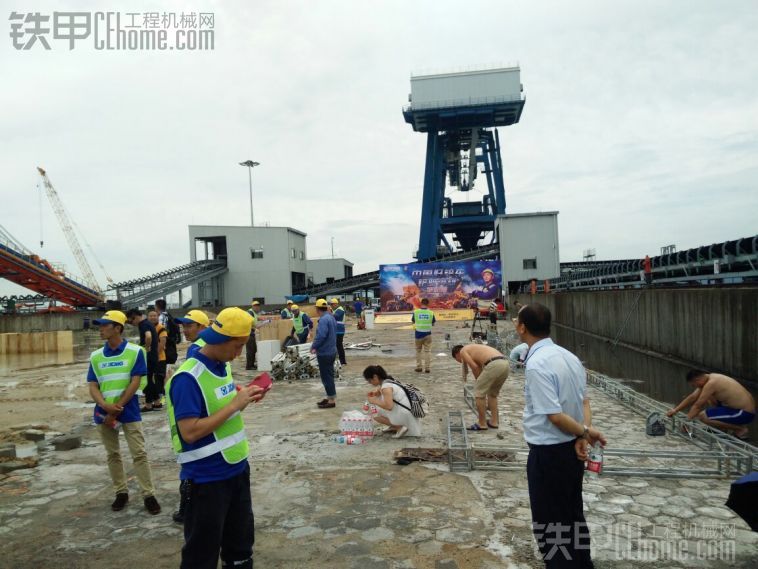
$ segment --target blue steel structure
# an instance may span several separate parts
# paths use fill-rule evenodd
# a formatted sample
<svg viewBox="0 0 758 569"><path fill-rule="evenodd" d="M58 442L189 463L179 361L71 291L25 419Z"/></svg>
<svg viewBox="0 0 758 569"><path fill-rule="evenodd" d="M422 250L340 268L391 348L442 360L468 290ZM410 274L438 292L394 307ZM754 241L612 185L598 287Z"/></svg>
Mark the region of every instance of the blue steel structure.
<svg viewBox="0 0 758 569"><path fill-rule="evenodd" d="M494 224L496 216L505 213L505 192L499 136L496 127L508 126L519 122L525 102L522 95L515 98L506 96L481 99L473 98L464 103L455 101L434 106L411 104L403 109L404 120L412 126L414 131L427 134L426 160L418 251L416 256L419 261L429 260L442 254L455 252L455 248L447 236L452 234L460 249L466 251L476 248L485 234L492 231L492 241L495 241ZM480 201L453 202L445 193L447 178L451 187L463 192L472 190L477 176L479 163L483 164L483 172L486 177L488 191Z"/></svg>

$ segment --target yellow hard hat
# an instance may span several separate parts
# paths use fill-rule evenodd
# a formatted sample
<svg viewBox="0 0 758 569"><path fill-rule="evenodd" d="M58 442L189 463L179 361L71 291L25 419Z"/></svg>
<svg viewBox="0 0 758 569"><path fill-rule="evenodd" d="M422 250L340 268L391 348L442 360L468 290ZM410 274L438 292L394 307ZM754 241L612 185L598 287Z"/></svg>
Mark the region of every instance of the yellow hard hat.
<svg viewBox="0 0 758 569"><path fill-rule="evenodd" d="M208 317L205 313L200 310L191 310L182 318L175 318L175 321L182 324L187 324L196 323L206 327L210 325L210 321Z"/></svg>
<svg viewBox="0 0 758 569"><path fill-rule="evenodd" d="M256 300L255 299L252 303L252 306L256 306L260 305L260 302Z"/></svg>
<svg viewBox="0 0 758 569"><path fill-rule="evenodd" d="M248 312L236 307L231 307L225 309L220 312L212 323L210 327L204 329L200 334L200 338L204 340L209 344L220 344L235 338L239 338L249 336L254 322L253 318Z"/></svg>
<svg viewBox="0 0 758 569"><path fill-rule="evenodd" d="M318 299L315 304L316 307L321 308L328 308L328 305L326 300L322 298L323 299Z"/></svg>
<svg viewBox="0 0 758 569"><path fill-rule="evenodd" d="M330 303L335 304L339 304L340 301L336 298L332 298L330 301Z"/></svg>
<svg viewBox="0 0 758 569"><path fill-rule="evenodd" d="M119 324L123 326L126 322L126 315L122 312L118 310L112 310L106 312L101 318L94 320L94 325L115 324Z"/></svg>
<svg viewBox="0 0 758 569"><path fill-rule="evenodd" d="M299 306L295 304L292 304L291 309L292 310L299 310Z"/></svg>

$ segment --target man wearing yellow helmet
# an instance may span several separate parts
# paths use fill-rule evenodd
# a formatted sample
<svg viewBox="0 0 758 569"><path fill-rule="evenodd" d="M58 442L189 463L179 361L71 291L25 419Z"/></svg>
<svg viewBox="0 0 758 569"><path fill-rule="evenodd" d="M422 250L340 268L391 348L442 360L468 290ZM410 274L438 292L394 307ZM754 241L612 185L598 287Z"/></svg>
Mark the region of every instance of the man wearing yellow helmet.
<svg viewBox="0 0 758 569"><path fill-rule="evenodd" d="M311 352L316 354L322 383L327 397L316 404L321 409L335 408L336 391L334 380L334 362L337 356L336 341L336 322L334 318L329 312L329 308L325 299L318 299L315 305L319 315L318 327L311 348Z"/></svg>
<svg viewBox="0 0 758 569"><path fill-rule="evenodd" d="M120 452L118 430L123 430L133 461L135 473L143 494L145 508L153 515L160 513L161 508L154 496L154 488L150 466L147 456L138 399L135 394L141 383L141 377L147 375L147 366L144 349L123 339L122 335L127 318L122 311L112 310L105 313L100 319L94 320L94 324L99 326L101 339L105 340L104 346L91 354L87 379L90 397L95 401L94 419L107 453L108 466L116 496L111 506L112 511L121 511L129 501L127 479Z"/></svg>
<svg viewBox="0 0 758 569"><path fill-rule="evenodd" d="M295 304L291 305L293 325L290 335L296 342L301 344L307 342L309 334L313 328L313 322L307 314L301 312L298 305Z"/></svg>
<svg viewBox="0 0 758 569"><path fill-rule="evenodd" d="M280 311L280 317L282 320L291 319L292 317L292 310L294 303L292 300L287 300L286 307Z"/></svg>
<svg viewBox="0 0 758 569"><path fill-rule="evenodd" d="M236 389L228 364L240 355L251 332L252 320L250 315L240 308L232 307L221 311L211 325L199 334L205 345L191 355L170 379L167 385L167 407L172 445L181 468L180 479L189 482L189 499L184 518L184 538L181 568L216 567L221 556L223 566L244 569L253 569L254 520L250 490L249 446L242 413L249 404L261 400L264 390L253 384Z"/></svg>

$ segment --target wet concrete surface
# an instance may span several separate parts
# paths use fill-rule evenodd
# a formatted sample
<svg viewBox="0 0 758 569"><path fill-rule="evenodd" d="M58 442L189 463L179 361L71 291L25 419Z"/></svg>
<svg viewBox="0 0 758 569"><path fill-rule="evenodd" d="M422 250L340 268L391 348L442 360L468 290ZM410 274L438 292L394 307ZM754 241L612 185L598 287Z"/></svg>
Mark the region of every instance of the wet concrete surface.
<svg viewBox="0 0 758 569"><path fill-rule="evenodd" d="M458 323L440 323L435 329L431 375L413 373L412 332L395 325L381 325L374 330L348 332L348 343L374 339L383 346L369 351L348 351L348 364L338 385L338 408L328 411L314 406L324 393L319 380L277 384L262 403L248 407L244 414L251 445L252 489L256 522L256 568L467 568L540 567L533 550L526 471L449 473L446 463L393 464L393 451L406 447L446 447L445 419L448 410L464 409L467 422L475 420L463 401L459 366L449 355L443 333L450 333L454 341L465 341L469 332ZM147 445L162 513L152 517L143 508L126 446L122 444L132 500L123 512L111 512L112 491L101 443L93 426L85 382L86 364L27 370L0 381L0 439L13 440L19 436L10 427L40 423L50 430L82 434L82 447L60 453L41 443L38 467L0 475L0 567L178 567L183 531L169 517L178 504L178 469L171 449L165 413L144 414ZM729 492L729 480L686 480L604 476L585 483L585 511L592 533L596 567L753 567L758 557L758 537L723 504ZM382 363L392 375L420 386L432 404L422 437L401 439L379 436L365 445L347 446L333 443L341 411L360 408L368 389L360 374L365 365ZM594 421L615 447L693 449L680 437L647 438L644 434L644 419L592 389ZM523 372L514 369L500 396L502 427L496 432L473 433L471 437L508 446L522 446L521 417L523 406ZM652 542L678 548L662 562L650 559ZM240 359L232 364L239 380L245 380Z"/></svg>

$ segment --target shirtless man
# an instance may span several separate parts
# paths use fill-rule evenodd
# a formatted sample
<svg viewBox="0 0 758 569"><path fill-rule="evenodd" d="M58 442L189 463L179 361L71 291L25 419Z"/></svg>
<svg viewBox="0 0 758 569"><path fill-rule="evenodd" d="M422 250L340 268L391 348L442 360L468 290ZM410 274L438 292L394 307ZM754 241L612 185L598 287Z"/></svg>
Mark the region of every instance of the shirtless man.
<svg viewBox="0 0 758 569"><path fill-rule="evenodd" d="M732 431L737 438L745 438L748 432L748 426L755 418L756 403L751 394L738 382L732 378L721 374L711 373L700 370L692 370L687 373L686 381L696 389L678 405L666 413L670 417L691 405L687 418L691 420L697 418L706 424L723 430Z"/></svg>
<svg viewBox="0 0 758 569"><path fill-rule="evenodd" d="M470 344L465 346L457 345L452 348L452 355L456 361L462 364L462 380L466 383L468 368L472 372L476 380L474 386L474 394L478 417L478 422L467 429L474 431L480 431L490 429L497 429L499 425L498 403L497 398L502 387L509 374L510 367L507 357L492 347L482 344ZM489 409L491 421L486 420L486 410Z"/></svg>

